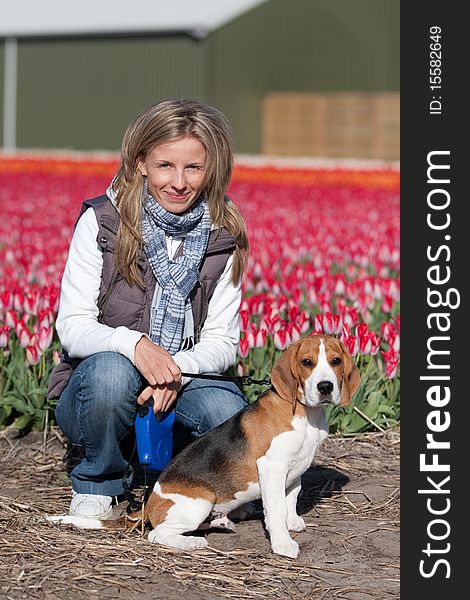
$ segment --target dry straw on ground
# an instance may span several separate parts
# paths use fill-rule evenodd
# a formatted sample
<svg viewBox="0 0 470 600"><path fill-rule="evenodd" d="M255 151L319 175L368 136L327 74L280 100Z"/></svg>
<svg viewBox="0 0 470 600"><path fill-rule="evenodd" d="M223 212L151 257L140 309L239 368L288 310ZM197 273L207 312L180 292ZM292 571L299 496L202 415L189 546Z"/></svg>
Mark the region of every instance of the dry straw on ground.
<svg viewBox="0 0 470 600"><path fill-rule="evenodd" d="M0 597L8 599L31 598L71 600L87 598L164 598L168 600L210 600L218 598L245 599L310 599L385 600L399 597L398 535L399 505L399 433L369 434L353 438L329 438L317 457L316 466L309 469L303 479L303 491L299 500L299 510L307 523L307 531L295 535L302 551L298 560L285 559L272 554L263 526L261 509L254 519L238 524L236 533L211 532L208 536L210 548L192 553L178 552L152 545L138 532L120 532L81 531L68 526L58 526L45 521L44 514L61 514L67 511L70 495L69 481L64 463L65 442L59 431L53 428L46 436L33 434L17 439L12 431L0 432Z"/></svg>

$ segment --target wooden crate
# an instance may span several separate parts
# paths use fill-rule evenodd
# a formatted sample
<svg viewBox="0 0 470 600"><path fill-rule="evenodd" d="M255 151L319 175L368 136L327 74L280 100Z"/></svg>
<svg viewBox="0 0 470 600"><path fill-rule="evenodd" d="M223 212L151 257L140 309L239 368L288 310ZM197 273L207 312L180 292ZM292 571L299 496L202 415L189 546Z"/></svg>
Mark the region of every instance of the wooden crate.
<svg viewBox="0 0 470 600"><path fill-rule="evenodd" d="M399 160L399 93L271 93L262 100L262 133L261 138L263 154L286 156L311 156L333 158L365 158L391 160Z"/></svg>

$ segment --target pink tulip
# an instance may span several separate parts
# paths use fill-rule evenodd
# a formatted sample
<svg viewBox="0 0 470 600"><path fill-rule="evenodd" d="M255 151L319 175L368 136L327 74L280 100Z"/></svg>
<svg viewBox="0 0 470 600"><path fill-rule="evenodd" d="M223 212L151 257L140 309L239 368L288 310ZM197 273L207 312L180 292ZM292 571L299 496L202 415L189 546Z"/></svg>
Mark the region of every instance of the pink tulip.
<svg viewBox="0 0 470 600"><path fill-rule="evenodd" d="M327 313L324 317L324 329L325 333L330 333L333 335L339 335L342 330L343 322L341 316L339 315ZM325 317L327 318L328 328L328 332L325 324Z"/></svg>
<svg viewBox="0 0 470 600"><path fill-rule="evenodd" d="M287 331L284 329L280 329L274 333L274 344L276 349L282 351L287 347L287 339L288 341Z"/></svg>
<svg viewBox="0 0 470 600"><path fill-rule="evenodd" d="M271 317L271 331L274 333L283 327L284 322L280 317L278 312L277 314L273 314L275 315Z"/></svg>
<svg viewBox="0 0 470 600"><path fill-rule="evenodd" d="M389 335L387 340L390 347L391 348L393 349L395 353L399 353L400 349L400 337L396 331L392 331Z"/></svg>
<svg viewBox="0 0 470 600"><path fill-rule="evenodd" d="M323 315L319 314L315 316L313 326L314 332L320 334L324 333L323 326Z"/></svg>
<svg viewBox="0 0 470 600"><path fill-rule="evenodd" d="M338 295L339 296L343 296L345 292L346 288L346 279L344 275L342 274L338 274L337 277L334 293Z"/></svg>
<svg viewBox="0 0 470 600"><path fill-rule="evenodd" d="M41 328L38 333L38 346L41 352L42 352L50 346L52 342L53 336L53 326L48 328Z"/></svg>
<svg viewBox="0 0 470 600"><path fill-rule="evenodd" d="M320 310L324 313L332 312L331 311L331 303L330 299L325 296L323 296L320 300L319 304L320 306Z"/></svg>
<svg viewBox="0 0 470 600"><path fill-rule="evenodd" d="M310 326L310 320L309 315L307 311L304 311L299 314L297 321L297 323L300 328L302 334L304 334L309 330Z"/></svg>
<svg viewBox="0 0 470 600"><path fill-rule="evenodd" d="M381 333L385 341L388 342L390 334L391 335L393 335L394 331L394 324L388 321L387 322L383 322L381 325Z"/></svg>
<svg viewBox="0 0 470 600"><path fill-rule="evenodd" d="M10 332L10 328L7 326L4 326L0 327L0 348L8 348L9 344Z"/></svg>
<svg viewBox="0 0 470 600"><path fill-rule="evenodd" d="M256 339L256 330L253 325L250 329L245 332L245 338L248 342L249 347L250 349L255 347Z"/></svg>
<svg viewBox="0 0 470 600"><path fill-rule="evenodd" d="M21 347L25 348L29 345L32 335L30 331L26 325L23 319L17 323L15 328L15 332L18 339Z"/></svg>
<svg viewBox="0 0 470 600"><path fill-rule="evenodd" d="M26 348L26 365L28 366L35 365L39 362L41 357L40 353L39 353L36 345L27 345Z"/></svg>
<svg viewBox="0 0 470 600"><path fill-rule="evenodd" d="M272 329L272 324L270 319L268 316L264 315L260 320L259 327L260 329L264 330L269 333Z"/></svg>
<svg viewBox="0 0 470 600"><path fill-rule="evenodd" d="M365 305L369 310L373 310L375 306L375 300L374 296L370 294L366 294L365 297Z"/></svg>
<svg viewBox="0 0 470 600"><path fill-rule="evenodd" d="M48 328L49 327L53 325L54 321L54 314L51 308L47 308L39 311L37 317L38 323L38 327Z"/></svg>
<svg viewBox="0 0 470 600"><path fill-rule="evenodd" d="M248 370L242 363L238 363L237 367L236 368L237 375L241 377L248 375Z"/></svg>
<svg viewBox="0 0 470 600"><path fill-rule="evenodd" d="M17 312L13 310L7 310L5 314L5 324L9 327L13 329L16 328L17 323L21 320Z"/></svg>
<svg viewBox="0 0 470 600"><path fill-rule="evenodd" d="M396 325L398 331L400 331L400 315L396 316L398 317L392 317L392 318Z"/></svg>
<svg viewBox="0 0 470 600"><path fill-rule="evenodd" d="M351 306L348 306L345 311L345 313L343 316L343 320L347 319L349 323L351 326L356 325L359 321L359 316L358 312L355 307Z"/></svg>
<svg viewBox="0 0 470 600"><path fill-rule="evenodd" d="M335 330L335 325L334 321L333 316L331 313L327 312L323 314L322 322L324 334L325 333L329 335L333 334Z"/></svg>
<svg viewBox="0 0 470 600"><path fill-rule="evenodd" d="M257 333L255 339L255 347L258 348L263 348L266 344L266 339L267 335L266 334L266 330L262 329L259 329Z"/></svg>
<svg viewBox="0 0 470 600"><path fill-rule="evenodd" d="M287 327L287 331L292 344L299 340L301 336L301 332L299 326L294 323L288 323Z"/></svg>

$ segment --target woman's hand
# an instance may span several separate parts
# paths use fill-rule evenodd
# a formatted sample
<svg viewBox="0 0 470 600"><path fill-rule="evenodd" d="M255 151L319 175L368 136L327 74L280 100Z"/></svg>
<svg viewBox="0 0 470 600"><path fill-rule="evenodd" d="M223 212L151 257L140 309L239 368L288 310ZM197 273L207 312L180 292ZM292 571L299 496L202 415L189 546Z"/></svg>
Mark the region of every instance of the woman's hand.
<svg viewBox="0 0 470 600"><path fill-rule="evenodd" d="M181 371L169 353L163 348L155 344L148 338L143 336L135 346L134 362L135 366L148 382L151 387L156 388L162 386L167 386L173 383L178 383L178 390L181 383Z"/></svg>
<svg viewBox="0 0 470 600"><path fill-rule="evenodd" d="M142 405L148 402L152 396L154 400L153 405L153 409L156 415L160 411L165 412L169 410L176 399L177 393L181 386L181 381L163 385L149 386L144 389L137 399L138 404Z"/></svg>

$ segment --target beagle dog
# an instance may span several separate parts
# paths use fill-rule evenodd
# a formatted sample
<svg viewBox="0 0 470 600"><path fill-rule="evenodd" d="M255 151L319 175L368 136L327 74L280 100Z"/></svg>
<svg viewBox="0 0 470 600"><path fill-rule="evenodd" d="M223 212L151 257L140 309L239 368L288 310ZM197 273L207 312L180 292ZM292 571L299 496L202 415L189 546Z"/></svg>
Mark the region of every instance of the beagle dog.
<svg viewBox="0 0 470 600"><path fill-rule="evenodd" d="M323 408L328 404L347 406L360 382L359 372L344 344L333 336L313 335L301 339L288 347L274 367L271 375L272 387L256 401L216 428L190 444L174 458L161 474L145 505L144 518L154 527L148 536L149 541L178 549L189 550L206 547L208 543L205 537L183 535L194 531L212 515L226 515L243 504L261 498L272 551L277 554L296 559L300 548L288 532L305 530L304 520L296 513L296 505L301 486L301 476L312 463L316 451L329 432ZM75 525L90 528L115 528L122 525L122 518L115 521L80 520L93 523ZM127 518L136 520L142 516L140 511ZM68 519L61 522L73 522Z"/></svg>

